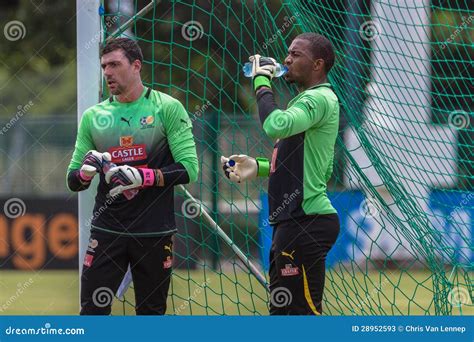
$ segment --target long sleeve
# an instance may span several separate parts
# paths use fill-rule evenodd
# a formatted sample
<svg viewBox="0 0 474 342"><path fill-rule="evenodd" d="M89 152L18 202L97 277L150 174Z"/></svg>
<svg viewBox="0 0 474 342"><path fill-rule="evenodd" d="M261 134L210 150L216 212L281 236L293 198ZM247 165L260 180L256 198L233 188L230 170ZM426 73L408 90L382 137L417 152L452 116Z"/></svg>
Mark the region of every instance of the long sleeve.
<svg viewBox="0 0 474 342"><path fill-rule="evenodd" d="M273 93L270 89L260 90L257 96L259 111L259 116L265 132L269 137L283 139L298 134L307 130L312 127L320 125L323 121L328 111L328 105L324 96L320 95L309 95L305 94L295 100L288 109L284 110L278 109L275 103Z"/></svg>
<svg viewBox="0 0 474 342"><path fill-rule="evenodd" d="M164 113L164 126L166 131L168 143L175 163L167 166L160 169L163 175L165 185L169 185L184 184L197 181L198 175L198 161L195 142L192 130L192 124L188 114L180 102L176 100L171 103L166 109Z"/></svg>
<svg viewBox="0 0 474 342"><path fill-rule="evenodd" d="M67 171L67 185L70 190L75 192L84 190L88 188L91 182L83 182L79 176L79 168L81 167L82 161L86 153L90 150L95 149L91 134L90 125L90 116L87 111L82 116L77 135L76 140L74 152Z"/></svg>

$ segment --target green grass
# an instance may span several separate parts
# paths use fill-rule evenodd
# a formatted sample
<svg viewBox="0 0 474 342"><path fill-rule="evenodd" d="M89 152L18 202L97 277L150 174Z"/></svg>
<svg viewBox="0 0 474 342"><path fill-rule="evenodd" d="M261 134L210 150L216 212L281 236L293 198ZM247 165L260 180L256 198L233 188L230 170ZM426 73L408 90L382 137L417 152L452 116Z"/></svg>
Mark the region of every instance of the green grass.
<svg viewBox="0 0 474 342"><path fill-rule="evenodd" d="M410 314L434 314L431 286L431 276L427 271L405 272L395 271L384 273L372 271L368 275L360 274L353 278L348 272L331 272L327 275L324 307L326 314L373 314L377 315ZM168 304L168 314L191 315L241 315L268 314L267 307L268 298L264 289L256 280L240 270L229 270L222 274L206 269L206 275L203 270L187 271L177 270L173 278ZM77 315L79 310L79 287L77 271L44 271L36 272L14 271L0 271L0 315ZM127 292L124 301L116 300L113 306L113 315L133 314L133 289ZM472 304L453 308L453 314L474 315L474 310Z"/></svg>
<svg viewBox="0 0 474 342"><path fill-rule="evenodd" d="M78 271L65 271L61 270L49 271L41 271L37 272L29 271L2 270L0 273L0 315L73 315L78 313L79 303L78 292L79 294L79 284ZM20 289L23 293L18 292Z"/></svg>
<svg viewBox="0 0 474 342"><path fill-rule="evenodd" d="M433 274L423 269L397 270L387 269L383 272L372 271L367 274L359 273L355 277L342 266L336 270L330 270L326 276L325 299L324 305L326 314L338 315L342 314L349 315L436 315L435 304L433 300ZM470 305L451 305L447 299L445 300L446 308L452 309L451 315L474 315L474 309L471 300L466 297ZM459 284L458 288L462 288L466 295L468 293L466 284Z"/></svg>

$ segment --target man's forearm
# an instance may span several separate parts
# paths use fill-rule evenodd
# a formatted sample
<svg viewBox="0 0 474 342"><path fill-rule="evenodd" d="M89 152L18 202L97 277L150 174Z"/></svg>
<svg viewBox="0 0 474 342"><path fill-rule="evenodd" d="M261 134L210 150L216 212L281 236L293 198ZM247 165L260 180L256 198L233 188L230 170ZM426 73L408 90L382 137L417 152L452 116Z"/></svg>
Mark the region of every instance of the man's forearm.
<svg viewBox="0 0 474 342"><path fill-rule="evenodd" d="M79 170L71 170L68 174L67 181L67 185L70 190L74 192L77 192L85 190L89 188L91 181L91 179L87 180L82 177L81 176L81 171Z"/></svg>
<svg viewBox="0 0 474 342"><path fill-rule="evenodd" d="M188 172L182 163L178 162L164 167L158 170L160 174L160 179L159 186L165 186L182 184L186 184L190 182L190 178Z"/></svg>
<svg viewBox="0 0 474 342"><path fill-rule="evenodd" d="M267 118L270 114L272 112L276 109L278 109L277 105L274 98L274 95L271 89L266 87L262 87L257 91L256 95L260 121L262 126Z"/></svg>

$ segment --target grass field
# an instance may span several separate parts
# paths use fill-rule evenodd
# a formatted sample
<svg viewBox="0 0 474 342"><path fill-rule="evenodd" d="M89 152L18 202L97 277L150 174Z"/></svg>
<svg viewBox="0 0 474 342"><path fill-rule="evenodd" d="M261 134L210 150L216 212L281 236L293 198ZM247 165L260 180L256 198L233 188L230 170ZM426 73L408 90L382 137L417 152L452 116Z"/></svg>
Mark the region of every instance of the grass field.
<svg viewBox="0 0 474 342"><path fill-rule="evenodd" d="M434 314L430 274L424 271L406 274L395 271L381 278L378 272L352 277L348 274L328 272L326 286L326 300L324 304L326 314L374 314L378 315L409 314ZM192 315L239 315L268 314L267 307L268 296L262 286L254 279L242 271L226 272L220 276L212 271L195 270L197 271L176 271L171 286L167 314ZM0 315L76 315L79 310L79 287L77 271L47 271L35 272L13 271L0 271ZM133 314L133 290L128 290L124 301L116 300L113 306L113 315ZM453 308L452 314L473 315L474 310L471 304Z"/></svg>

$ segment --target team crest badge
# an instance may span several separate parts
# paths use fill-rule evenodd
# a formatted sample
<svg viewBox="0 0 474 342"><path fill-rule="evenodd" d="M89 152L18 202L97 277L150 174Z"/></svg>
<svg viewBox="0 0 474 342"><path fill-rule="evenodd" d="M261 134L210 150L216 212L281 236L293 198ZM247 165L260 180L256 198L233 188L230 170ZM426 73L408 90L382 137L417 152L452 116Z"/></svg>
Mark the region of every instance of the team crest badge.
<svg viewBox="0 0 474 342"><path fill-rule="evenodd" d="M154 116L152 115L148 115L150 116L145 116L140 119L141 129L152 128L154 127Z"/></svg>
<svg viewBox="0 0 474 342"><path fill-rule="evenodd" d="M131 147L133 144L133 136L121 136L120 139L120 146L123 147Z"/></svg>

